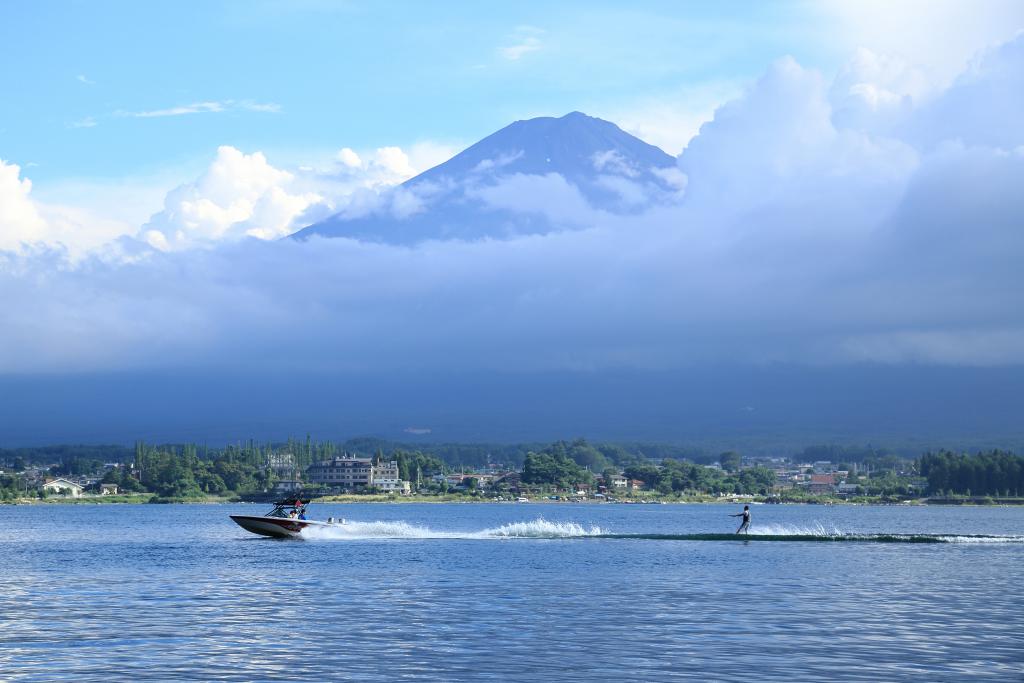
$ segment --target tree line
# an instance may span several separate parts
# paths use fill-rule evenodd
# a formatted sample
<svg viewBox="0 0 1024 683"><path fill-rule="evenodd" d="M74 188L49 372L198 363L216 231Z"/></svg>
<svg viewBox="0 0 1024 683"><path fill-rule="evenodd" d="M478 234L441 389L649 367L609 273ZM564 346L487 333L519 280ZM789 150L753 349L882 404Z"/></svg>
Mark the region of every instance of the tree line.
<svg viewBox="0 0 1024 683"><path fill-rule="evenodd" d="M406 446L379 439L352 439L344 442L316 441L309 437L282 442L247 441L216 448L190 444L151 445L140 441L132 448L121 446L57 446L0 450L0 499L24 496L29 488L22 473L31 466L49 466L48 475L76 477L103 475L102 483L114 483L125 492L144 491L170 498L233 495L271 489L277 476L287 476L268 467L269 455L289 452L300 474L311 464L345 453L397 462L402 480L426 483L433 475L500 461L508 469L521 469L524 485L565 488L580 484L593 484L598 473L609 479L621 472L628 478L642 481L647 489L663 492L724 493L766 493L774 483L774 473L765 467L741 467L740 454L731 451L715 456L722 470L708 468L679 457L649 458L649 454L679 453L678 447L655 448L651 445L590 443L585 438L542 445L520 444L499 446L445 444ZM865 492L901 490L906 484L895 475L897 466L915 471L927 480L930 494L1003 496L1024 494L1024 459L1007 451L996 450L969 455L946 450L926 453L916 461L905 461L876 449L838 449L813 446L797 456L837 460L841 455L873 466L871 477L863 483ZM122 467L104 468L105 463L122 463Z"/></svg>
<svg viewBox="0 0 1024 683"><path fill-rule="evenodd" d="M947 451L925 454L917 461L920 474L928 480L929 492L934 495L949 493L957 495L1017 496L1024 492L1024 458L1005 451L993 450L972 455Z"/></svg>
<svg viewBox="0 0 1024 683"><path fill-rule="evenodd" d="M617 465L599 449L581 439L571 442L559 441L538 452L529 452L525 459L522 474L523 484L564 489L583 484L594 484L596 471L600 471L606 485L622 471L622 477L643 482L645 488L665 494L678 493L706 493L767 494L774 484L776 476L773 470L760 466L740 469L737 454L735 471L727 472L702 465L669 458L663 459L659 465L642 458L627 455Z"/></svg>

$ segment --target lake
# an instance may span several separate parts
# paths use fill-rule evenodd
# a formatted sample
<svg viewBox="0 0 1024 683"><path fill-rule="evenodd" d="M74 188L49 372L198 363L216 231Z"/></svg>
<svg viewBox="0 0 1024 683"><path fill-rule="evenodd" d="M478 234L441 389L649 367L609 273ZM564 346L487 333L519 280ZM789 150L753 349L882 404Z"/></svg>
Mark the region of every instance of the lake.
<svg viewBox="0 0 1024 683"><path fill-rule="evenodd" d="M768 542L647 538L641 536L732 533L742 506L532 504L313 504L311 518L344 517L349 524L308 540L276 540L253 536L235 525L227 515L264 513L264 505L62 505L0 506L0 681L204 680L211 681L411 680L416 681L659 680L1021 680L1024 676L1024 509L1003 507L753 506L753 534L937 535L950 542Z"/></svg>

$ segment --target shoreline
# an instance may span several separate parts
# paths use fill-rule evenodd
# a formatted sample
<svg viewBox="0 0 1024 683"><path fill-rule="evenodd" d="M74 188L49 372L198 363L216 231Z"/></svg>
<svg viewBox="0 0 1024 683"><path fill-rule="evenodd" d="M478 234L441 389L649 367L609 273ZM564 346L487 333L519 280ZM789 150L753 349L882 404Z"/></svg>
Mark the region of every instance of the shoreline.
<svg viewBox="0 0 1024 683"><path fill-rule="evenodd" d="M986 507L1013 507L1024 506L1024 498L1007 500L955 499L937 499L921 498L902 500L852 500L836 499L768 501L763 498L715 499L681 499L654 497L612 501L594 500L552 500L542 497L524 502L448 495L442 496L401 496L345 494L314 499L313 504L474 504L482 505L503 504L528 505L532 504L565 505L685 505L704 504L733 506L742 504L763 505L874 506L882 507L901 506ZM268 502L242 501L232 497L216 497L177 499L162 499L154 494L117 495L116 496L65 498L60 497L36 498L24 498L0 501L0 505L136 505L187 504L237 504L266 505Z"/></svg>

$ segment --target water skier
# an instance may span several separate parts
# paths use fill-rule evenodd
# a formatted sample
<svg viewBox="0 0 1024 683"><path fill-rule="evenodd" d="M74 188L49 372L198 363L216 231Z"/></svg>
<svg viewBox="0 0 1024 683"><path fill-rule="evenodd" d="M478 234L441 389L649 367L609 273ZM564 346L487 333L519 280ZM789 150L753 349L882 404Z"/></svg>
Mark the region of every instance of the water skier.
<svg viewBox="0 0 1024 683"><path fill-rule="evenodd" d="M733 517L743 517L742 522L735 534L748 533L751 519L751 513L750 515L749 505L744 505L743 512L731 515Z"/></svg>

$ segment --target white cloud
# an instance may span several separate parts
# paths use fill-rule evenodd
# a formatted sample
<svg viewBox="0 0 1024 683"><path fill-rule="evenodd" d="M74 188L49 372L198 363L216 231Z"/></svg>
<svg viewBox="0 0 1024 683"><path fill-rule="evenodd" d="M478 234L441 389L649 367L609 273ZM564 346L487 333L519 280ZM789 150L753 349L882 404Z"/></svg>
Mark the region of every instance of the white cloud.
<svg viewBox="0 0 1024 683"><path fill-rule="evenodd" d="M96 120L92 117L86 117L70 124L69 125L70 128L91 128L96 126L97 124Z"/></svg>
<svg viewBox="0 0 1024 683"><path fill-rule="evenodd" d="M348 168L363 168L363 163L361 157L356 152L351 149L346 147L339 151L336 156L338 161Z"/></svg>
<svg viewBox="0 0 1024 683"><path fill-rule="evenodd" d="M276 239L338 212L361 215L386 203L394 215L407 217L422 211L422 197L409 192L392 192L384 196L380 194L424 170L413 166L410 155L395 145L361 154L349 148L338 150L332 163L323 168L307 167L289 171L272 166L262 153L246 154L232 147L219 147L217 157L203 176L168 193L163 211L153 216L143 228L144 239L152 246L161 250L186 248L196 245L243 238ZM450 155L450 148L430 143L420 143L411 149L419 159Z"/></svg>
<svg viewBox="0 0 1024 683"><path fill-rule="evenodd" d="M398 147L383 147L361 155L346 147L337 153L335 163L319 169L306 167L290 171L272 166L262 153L246 154L232 147L220 147L214 160L198 179L181 183L181 171L156 177L143 177L101 182L74 180L48 186L42 199L31 196L32 184L16 165L0 162L0 250L19 250L25 244L63 249L76 260L90 252L119 253L127 246L135 254L141 245L128 245L121 239L136 236L153 248L177 250L247 237L274 240L339 211L365 212L386 201L396 214L408 216L420 211L421 198L410 194L384 197L379 194L453 155L457 147L426 141L413 144L407 152Z"/></svg>
<svg viewBox="0 0 1024 683"><path fill-rule="evenodd" d="M688 85L650 97L627 102L616 107L601 109L594 114L615 122L624 130L674 155L679 153L699 131L701 125L712 119L717 108L723 104L740 96L743 91L743 83L731 81L718 81Z"/></svg>
<svg viewBox="0 0 1024 683"><path fill-rule="evenodd" d="M912 109L933 94L935 86L921 69L896 58L875 53L865 48L859 48L852 59L843 66L831 86L829 96L833 110L833 123L840 127L871 131L875 133L888 133L906 117Z"/></svg>
<svg viewBox="0 0 1024 683"><path fill-rule="evenodd" d="M949 140L959 140L970 145L994 146L1010 149L1024 143L1020 134L1021 124L1014 116L1006 116L1007 112L1024 110L1024 69L1020 68L1024 60L1024 32L1016 40L985 51L971 66L956 78L950 87L932 98L905 118L899 132L905 138L925 148L931 148Z"/></svg>
<svg viewBox="0 0 1024 683"><path fill-rule="evenodd" d="M475 173L488 173L506 166L523 157L524 153L521 149L516 151L500 154L495 158L489 158L481 161L471 170Z"/></svg>
<svg viewBox="0 0 1024 683"><path fill-rule="evenodd" d="M259 103L247 100L239 101L229 100L221 101L203 101L162 109L138 111L117 111L114 115L137 118L152 118L169 117L203 113L222 113L234 110L240 110L267 113L277 113L281 111L280 105L273 103Z"/></svg>
<svg viewBox="0 0 1024 683"><path fill-rule="evenodd" d="M32 186L31 181L20 177L21 167L0 160L0 249L12 250L20 248L22 243L38 241L45 236L46 226L30 196Z"/></svg>
<svg viewBox="0 0 1024 683"><path fill-rule="evenodd" d="M84 257L86 253L98 249L115 238L135 232L130 225L116 219L99 216L87 209L41 202L31 196L32 184L29 179L20 177L20 166L0 161L0 251L24 252L47 246L56 247L71 258L76 260Z"/></svg>
<svg viewBox="0 0 1024 683"><path fill-rule="evenodd" d="M267 113L280 113L282 109L281 105L274 103L260 103L246 100L236 103L236 106L240 109L248 111Z"/></svg>
<svg viewBox="0 0 1024 683"><path fill-rule="evenodd" d="M638 169L628 160L615 150L608 150L596 153L592 156L591 161L596 171L608 172L629 177L635 177L639 175Z"/></svg>
<svg viewBox="0 0 1024 683"><path fill-rule="evenodd" d="M528 54L542 49L542 43L540 37L545 32L537 27L527 26L518 26L510 37L511 44L497 48L499 55L510 61L516 61Z"/></svg>
<svg viewBox="0 0 1024 683"><path fill-rule="evenodd" d="M631 208L648 206L651 202L651 198L646 188L642 184L620 175L600 175L597 180L597 185L611 192L617 196L621 205Z"/></svg>
<svg viewBox="0 0 1024 683"><path fill-rule="evenodd" d="M376 154L372 163L378 166L386 172L394 176L405 179L410 178L418 172L411 165L408 156L398 147L384 147L378 149Z"/></svg>
<svg viewBox="0 0 1024 683"><path fill-rule="evenodd" d="M330 163L320 167L304 167L296 171L293 187L320 195L323 201L309 207L293 224L296 230L336 214L352 217L364 216L374 211L385 209L394 215L408 217L422 211L427 188L422 187L416 192L391 192L392 188L420 173L450 158L459 150L455 147L423 140L405 149L394 146L359 152L346 147L336 153Z"/></svg>
<svg viewBox="0 0 1024 683"><path fill-rule="evenodd" d="M132 112L119 112L120 115L141 118L146 118L176 116L199 113L219 113L225 111L226 109L223 103L216 101L208 101L206 102L199 102L162 109Z"/></svg>
<svg viewBox="0 0 1024 683"><path fill-rule="evenodd" d="M685 191L688 180L685 174L680 169L673 167L668 168L654 168L650 169L653 174L661 179L663 183L671 189L676 195L681 196Z"/></svg>
<svg viewBox="0 0 1024 683"><path fill-rule="evenodd" d="M337 182L347 181L349 187L379 188L399 184L451 156L452 152L450 148L430 143L420 143L411 147L409 153L398 146L381 147L361 154L350 148L343 148L336 153L334 160L337 164L314 170L321 176Z"/></svg>
<svg viewBox="0 0 1024 683"><path fill-rule="evenodd" d="M865 212L876 213L899 199L903 183L918 162L913 148L898 140L873 137L861 131L838 130L833 123L827 84L820 73L802 68L791 57L780 60L740 98L722 106L680 156L680 168L687 176L687 202L723 211L733 215L782 202L791 205L845 207L839 214L839 225L866 226Z"/></svg>
<svg viewBox="0 0 1024 683"><path fill-rule="evenodd" d="M499 48L499 52L505 59L514 61L529 53L541 50L541 43L539 39L534 37L527 37L515 44Z"/></svg>
<svg viewBox="0 0 1024 683"><path fill-rule="evenodd" d="M79 74L76 78L76 80L83 84L88 85L95 85L95 81L88 78L83 74Z"/></svg>
<svg viewBox="0 0 1024 683"><path fill-rule="evenodd" d="M289 234L293 220L313 204L323 199L315 193L292 193L288 191L294 175L270 165L264 155L258 152L248 155L230 146L221 146L210 168L196 181L179 187L167 195L163 211L153 216L143 228L144 237L155 249L180 248L247 236L269 239Z"/></svg>
<svg viewBox="0 0 1024 683"><path fill-rule="evenodd" d="M977 52L991 45L1011 40L1024 28L1024 4L1016 0L979 0L972 2L957 0L902 0L896 3L885 0L826 0L821 7L833 20L836 31L827 32L828 40L844 49L863 47L875 53L890 55L904 62L928 66L921 70L938 86L944 86L963 70Z"/></svg>
<svg viewBox="0 0 1024 683"><path fill-rule="evenodd" d="M497 183L466 190L466 196L482 200L489 208L510 210L522 213L532 213L541 214L557 224L583 224L594 221L601 215L591 207L578 189L558 174L534 175L516 173L501 177Z"/></svg>

